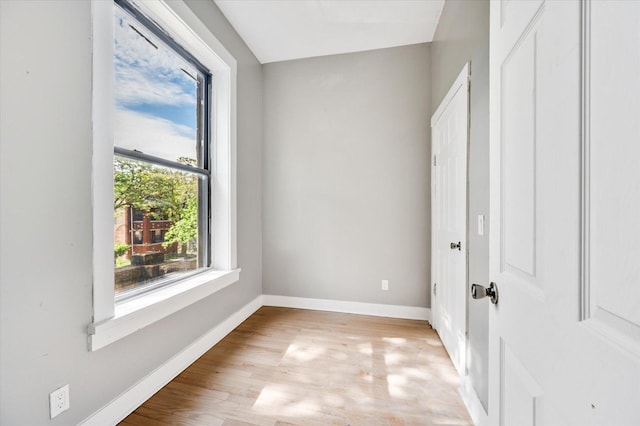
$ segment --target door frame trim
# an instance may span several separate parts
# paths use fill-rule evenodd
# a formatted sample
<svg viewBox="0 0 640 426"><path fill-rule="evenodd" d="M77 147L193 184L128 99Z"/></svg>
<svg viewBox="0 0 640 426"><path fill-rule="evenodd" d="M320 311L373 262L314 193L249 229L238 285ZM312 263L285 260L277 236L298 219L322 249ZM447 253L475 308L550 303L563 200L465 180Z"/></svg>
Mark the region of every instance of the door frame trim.
<svg viewBox="0 0 640 426"><path fill-rule="evenodd" d="M467 116L466 131L466 141L465 194L465 240L464 244L465 252L465 277L464 281L465 289L464 327L465 343L465 351L462 375L462 378L468 377L469 343L468 335L469 325L469 297L467 289L469 288L469 252L468 248L469 234L469 164L470 142L470 95L471 73L471 62L467 61L464 65L443 99L431 118L430 124L431 130L431 134L433 137L433 127L439 120L448 106L461 89L466 89ZM430 291L433 297L433 287L435 281L435 277L433 272L434 256L434 244L433 203L431 203L431 222L430 226L431 240L431 256ZM433 151L434 141L432 136L430 143L431 145L430 162L431 192L430 201L433 201L434 177L434 156ZM432 299L431 307L432 321L432 325L437 332L438 329L436 310L434 307L434 296Z"/></svg>

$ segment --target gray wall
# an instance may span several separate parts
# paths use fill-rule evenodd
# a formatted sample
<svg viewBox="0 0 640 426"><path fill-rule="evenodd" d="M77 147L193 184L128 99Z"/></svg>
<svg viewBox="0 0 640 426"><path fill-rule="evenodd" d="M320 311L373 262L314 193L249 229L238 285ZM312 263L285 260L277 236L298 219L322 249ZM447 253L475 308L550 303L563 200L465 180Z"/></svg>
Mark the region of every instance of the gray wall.
<svg viewBox="0 0 640 426"><path fill-rule="evenodd" d="M430 48L427 43L403 47L266 64L263 68L264 151L263 174L263 291L268 294L426 307L430 305L429 280L429 157L431 101L430 84ZM390 280L390 291L381 291L381 279Z"/></svg>
<svg viewBox="0 0 640 426"><path fill-rule="evenodd" d="M188 2L238 61L238 260L241 269L241 281L173 315L96 352L87 352L87 327L92 317L91 112L91 14L89 1L51 1L7 2L0 3L1 101L0 165L1 169L0 246L0 328L1 360L0 423L4 425L66 425L77 424L126 390L232 313L261 293L261 130L262 80L260 65L212 2ZM48 393L66 383L70 383L71 409L52 421L48 417Z"/></svg>
<svg viewBox="0 0 640 426"><path fill-rule="evenodd" d="M431 47L432 57L432 111L435 111L467 61L471 61L470 129L469 182L469 284L474 283L489 285L489 239L488 234L489 194L489 0L469 0L465 1L447 0L444 7ZM474 387L482 403L487 407L488 395L488 327L489 303L487 299L469 301L469 374ZM479 214L486 215L485 236L477 236L477 218Z"/></svg>

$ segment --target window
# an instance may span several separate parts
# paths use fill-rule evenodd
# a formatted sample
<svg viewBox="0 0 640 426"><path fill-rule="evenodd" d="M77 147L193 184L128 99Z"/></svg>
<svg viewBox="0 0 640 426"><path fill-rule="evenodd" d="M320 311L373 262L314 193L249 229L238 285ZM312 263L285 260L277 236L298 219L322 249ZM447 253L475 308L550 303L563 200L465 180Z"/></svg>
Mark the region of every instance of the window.
<svg viewBox="0 0 640 426"><path fill-rule="evenodd" d="M90 350L96 350L134 332L226 287L239 279L236 257L235 101L237 66L235 60L183 1L149 2L134 0L92 0L93 36L93 180L92 184L94 233L93 320L88 329Z"/></svg>
<svg viewBox="0 0 640 426"><path fill-rule="evenodd" d="M143 231L141 230L132 230L133 234L133 244L138 245L142 245L143 243L143 237L142 235ZM131 247L128 247L128 250L131 250ZM116 274L118 269L116 265ZM135 252L135 248L133 251ZM116 261L118 260L116 257ZM114 244L117 245L118 243Z"/></svg>
<svg viewBox="0 0 640 426"><path fill-rule="evenodd" d="M124 216L122 232L115 232L114 251L115 256L114 279L116 300L134 296L206 269L210 263L209 205L210 181L208 102L211 84L211 73L184 49L173 42L155 25L124 0L116 0L114 11L114 98L115 109L114 126L114 217ZM165 240L161 245L153 227L163 218L167 218Z"/></svg>
<svg viewBox="0 0 640 426"><path fill-rule="evenodd" d="M165 231L163 230L152 230L151 233L151 239L152 243L156 244L158 243L162 243L166 240L164 240L164 235Z"/></svg>

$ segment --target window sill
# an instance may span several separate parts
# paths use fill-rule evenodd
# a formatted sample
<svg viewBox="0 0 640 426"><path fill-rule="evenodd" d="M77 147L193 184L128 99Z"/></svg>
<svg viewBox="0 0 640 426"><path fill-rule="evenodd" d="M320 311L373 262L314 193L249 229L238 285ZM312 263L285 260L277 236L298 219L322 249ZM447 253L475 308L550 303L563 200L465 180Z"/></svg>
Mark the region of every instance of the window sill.
<svg viewBox="0 0 640 426"><path fill-rule="evenodd" d="M145 295L116 303L114 317L107 320L89 325L89 351L95 351L135 332L184 308L208 296L221 290L239 280L240 269L206 272L184 280L180 282L157 290Z"/></svg>

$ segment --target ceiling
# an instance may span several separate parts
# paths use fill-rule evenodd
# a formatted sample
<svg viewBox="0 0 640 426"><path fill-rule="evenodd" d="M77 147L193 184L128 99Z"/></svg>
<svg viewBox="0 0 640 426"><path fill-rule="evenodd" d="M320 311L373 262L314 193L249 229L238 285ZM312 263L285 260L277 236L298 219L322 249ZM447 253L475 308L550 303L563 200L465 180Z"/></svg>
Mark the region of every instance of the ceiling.
<svg viewBox="0 0 640 426"><path fill-rule="evenodd" d="M287 60L392 47L432 41L433 37L445 0L234 0L214 0L225 16L243 39L261 63L266 63Z"/></svg>

